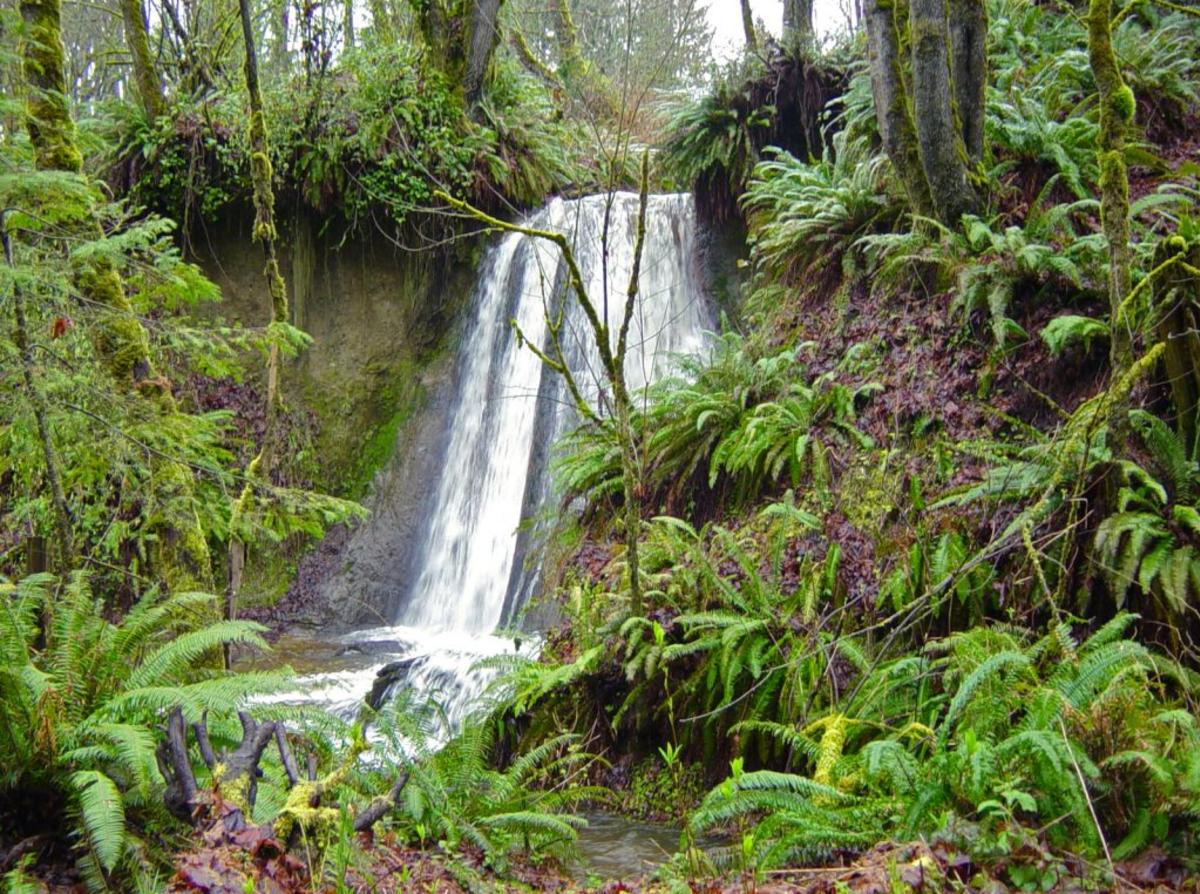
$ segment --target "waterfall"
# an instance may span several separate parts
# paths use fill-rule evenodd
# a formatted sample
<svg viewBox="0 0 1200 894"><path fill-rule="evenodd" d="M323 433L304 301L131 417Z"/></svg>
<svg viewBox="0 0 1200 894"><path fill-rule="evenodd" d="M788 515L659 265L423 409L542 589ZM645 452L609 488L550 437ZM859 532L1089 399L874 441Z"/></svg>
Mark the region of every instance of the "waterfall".
<svg viewBox="0 0 1200 894"><path fill-rule="evenodd" d="M459 719L485 688L489 675L471 669L480 658L519 648L520 641L494 635L500 626L513 624L537 582L537 568L526 568L529 519L553 500L549 466L553 446L578 420L561 377L515 336L514 323L524 340L549 352L548 319L560 319L561 348L586 398L595 405L606 385L590 329L576 296L567 293L565 267L559 248L549 241L510 232L490 249L483 263L457 360L445 451L437 486L426 510L423 539L406 592L397 594L393 627L360 631L346 638L350 643L385 642L394 660L385 667L385 679L439 694L452 720ZM625 371L631 392L670 372L675 356L701 352L713 321L702 289L694 215L690 195L650 196L638 294L630 326ZM525 221L532 228L567 234L590 298L616 339L632 269L639 201L635 193L618 193L571 200L556 199ZM378 665L312 679L309 686L333 688L331 701L353 705L366 691Z"/></svg>

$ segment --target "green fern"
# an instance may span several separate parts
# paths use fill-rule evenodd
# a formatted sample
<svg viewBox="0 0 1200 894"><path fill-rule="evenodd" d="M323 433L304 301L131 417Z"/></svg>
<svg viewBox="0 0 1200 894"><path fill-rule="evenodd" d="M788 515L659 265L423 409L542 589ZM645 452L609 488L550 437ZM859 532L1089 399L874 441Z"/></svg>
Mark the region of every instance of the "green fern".
<svg viewBox="0 0 1200 894"><path fill-rule="evenodd" d="M210 666L224 644L263 645L260 626L247 622L221 622L202 627L202 618L215 616L212 597L192 593L162 598L150 591L118 622L110 621L81 574L62 585L46 574L11 584L0 580L0 767L0 797L9 797L28 785L45 785L60 793L71 806L75 830L84 849L81 861L93 861L95 873L112 873L125 859L132 838L126 824L126 808L153 803L161 797L155 753L154 723L169 709L180 704L191 718L206 710L231 715L248 697L283 687L287 678L281 673L242 675L213 674Z"/></svg>

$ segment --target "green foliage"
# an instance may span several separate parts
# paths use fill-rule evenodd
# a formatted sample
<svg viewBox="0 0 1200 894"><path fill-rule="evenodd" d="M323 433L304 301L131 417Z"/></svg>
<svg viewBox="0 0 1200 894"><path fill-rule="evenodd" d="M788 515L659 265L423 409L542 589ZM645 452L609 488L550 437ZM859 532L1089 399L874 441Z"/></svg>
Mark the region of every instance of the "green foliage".
<svg viewBox="0 0 1200 894"><path fill-rule="evenodd" d="M84 863L92 861L106 874L126 860L139 860L131 849L134 839L126 821L128 812L161 812L161 782L155 765L155 720L179 704L195 720L202 713L231 714L251 695L282 687L285 678L276 674L227 675L210 670L224 645L240 644L265 648L260 626L245 621L208 622L214 613L212 596L190 592L163 598L153 591L140 599L118 622L110 621L82 574L63 584L43 574L14 584L0 581L0 795L0 800L32 796L46 799L50 812L59 801L73 818L68 828L49 829L54 834L70 833L78 842Z"/></svg>
<svg viewBox="0 0 1200 894"><path fill-rule="evenodd" d="M683 359L680 377L662 380L649 388L634 420L635 430L643 433L645 458L642 486L666 506L675 505L701 487L727 494L736 502L751 499L784 479L796 487L804 481L823 493L832 481L827 455L833 447L868 446L871 441L855 427L856 409L879 389L875 384L844 385L832 371L808 380L796 348L756 358L751 346L735 334L722 336L708 360ZM583 496L596 500L620 492L619 456L612 426L585 426L577 431L556 466L560 484L568 497Z"/></svg>
<svg viewBox="0 0 1200 894"><path fill-rule="evenodd" d="M485 167L488 178L509 200L522 207L533 207L564 186L594 182L601 171L589 171L587 164L580 162L585 148L573 124L564 118L553 97L535 80L521 73L511 60L498 60L495 73L478 111L486 126L483 136L487 149L481 153L477 167Z"/></svg>
<svg viewBox="0 0 1200 894"><path fill-rule="evenodd" d="M151 358L166 377L149 385L172 390L196 374L241 379L248 354L277 348L283 357L294 356L310 339L286 323L255 330L199 323L187 316L197 305L219 299L217 288L179 254L173 223L156 217L130 220L122 206L97 206L94 186L73 175L25 172L0 179L0 202L14 209L5 222L13 238L13 264L0 267L0 292L20 288L31 297L28 325L64 491L71 510L74 541L92 551L93 559L119 573L144 574L153 545L155 516L178 512L194 514L204 536L218 542L228 538L232 497L242 490L239 444L229 411L148 413L142 391L111 380L99 355L110 327L130 325L127 314L77 301L76 270L99 259L123 274L133 313L155 319L148 331ZM54 536L55 522L45 458L14 342L0 339L0 495L0 532L23 532L18 539ZM278 540L296 531L319 536L329 525L364 514L358 505L307 491L262 483L240 536ZM192 500L167 493L170 505L153 504L154 474L166 461L194 478ZM79 222L86 208L98 214L105 227L62 227L65 222ZM0 568L11 569L11 560L0 555Z"/></svg>
<svg viewBox="0 0 1200 894"><path fill-rule="evenodd" d="M1090 196L1099 176L1095 150L1099 127L1096 122L1083 117L1070 117L1061 122L1052 118L1048 109L1034 96L1020 93L989 103L988 130L996 144L1017 158L1044 164L1065 183L1076 197L1082 199Z"/></svg>
<svg viewBox="0 0 1200 894"><path fill-rule="evenodd" d="M918 536L898 565L883 581L877 597L879 603L890 603L893 610L901 611L935 588L944 587L971 619L983 619L989 601L988 596L996 579L994 569L984 562L965 567L974 555L967 540L958 532L948 531L935 538Z"/></svg>
<svg viewBox="0 0 1200 894"><path fill-rule="evenodd" d="M462 844L481 848L490 865L503 870L512 854L521 853L531 857L569 855L584 820L569 811L582 802L605 797L606 791L578 783L593 756L582 750L578 736L561 734L515 755L502 770L493 767L494 727L479 718L469 720L448 740L444 720L433 706L402 697L389 702L372 720L379 742L374 746L375 764L364 779L366 791L385 791L396 772L405 771L410 775L391 821L406 839L423 847L435 844L454 854Z"/></svg>
<svg viewBox="0 0 1200 894"><path fill-rule="evenodd" d="M775 152L772 158L757 165L741 202L748 223L754 262L759 273L768 273L772 280L798 283L817 268L830 263L830 259L850 250L857 239L894 219L898 208L888 199L884 185L885 156L873 155L866 140L849 140L844 133L835 138L833 159L806 164L785 152Z"/></svg>
<svg viewBox="0 0 1200 894"><path fill-rule="evenodd" d="M336 70L302 82L268 83L265 98L272 167L280 196L294 195L319 215L335 214L347 231L362 228L381 209L399 224L432 208L436 188L493 208L499 198L526 208L565 186L594 179L576 159L582 154L576 125L564 119L546 88L506 58L497 59L495 76L480 107L477 123L464 115L459 91L417 45L405 42L372 42L339 58ZM182 208L185 227L199 220L211 221L249 199L247 129L239 124L248 114L240 97L218 92L198 100L178 99L170 115L150 124L131 102L106 106L102 130L110 145L110 178L125 188L135 204L175 214Z"/></svg>
<svg viewBox="0 0 1200 894"><path fill-rule="evenodd" d="M1172 619L1185 619L1200 589L1200 553L1195 546L1200 535L1200 514L1196 502L1200 471L1192 452L1162 420L1144 411L1133 411L1131 420L1149 454L1151 472L1134 462L1122 462L1117 469L1121 479L1114 513L1106 517L1096 528L1091 557L1099 565L1118 606L1124 605L1129 591L1135 585L1142 594L1158 603L1163 616Z"/></svg>
<svg viewBox="0 0 1200 894"><path fill-rule="evenodd" d="M648 600L663 607L665 623L642 617L617 616L608 628L604 648L620 667L630 688L621 706L613 705L613 727L636 729L657 719L670 722L677 745L687 752L711 754L729 744L730 731L739 721L761 718L792 719L800 714L811 687L820 686L827 663L836 657L823 651L829 638L821 622L844 598L838 579L840 553L835 544L822 554L801 556L794 567L786 562L788 546L796 537L819 526L816 518L797 508L789 499L761 511L753 533L709 525L699 532L679 519L663 517L649 525L642 553ZM695 716L700 722L676 726L674 716ZM590 667L603 667L595 654L589 653ZM564 684L571 681L565 669L559 673ZM534 702L526 698L520 706L527 710ZM751 731L742 747L756 740ZM573 672L589 669L575 662Z"/></svg>
<svg viewBox="0 0 1200 894"><path fill-rule="evenodd" d="M736 82L736 77L718 80L711 91L696 101L684 101L674 108L668 123L662 162L666 170L681 183L693 185L698 192L706 192L735 197L741 193L757 162L762 141L770 131L775 110L771 105L754 105L744 87Z"/></svg>
<svg viewBox="0 0 1200 894"><path fill-rule="evenodd" d="M894 285L910 276L914 265L933 265L956 282L954 307L966 315L983 309L990 317L993 340L1001 348L1015 338L1023 338L1026 334L1007 313L1016 296L1045 301L1045 295L1076 297L1086 292L1088 283L1095 282L1104 258L1102 237L1084 230L1079 222L1098 210L1094 200L1047 206L1044 197L1052 185L1052 180L1032 207L1023 225L1011 225L998 230L996 223L965 215L960 232L933 225L907 233L863 237L861 244L878 269L878 284Z"/></svg>
<svg viewBox="0 0 1200 894"><path fill-rule="evenodd" d="M1089 351L1093 342L1098 341L1107 342L1109 335L1109 328L1106 322L1091 317L1069 314L1065 314L1056 317L1040 331L1040 335L1054 357L1060 356L1070 347L1077 344L1082 345L1084 352Z"/></svg>
<svg viewBox="0 0 1200 894"><path fill-rule="evenodd" d="M908 656L880 665L864 677L842 704L801 731L783 725L772 729L813 767L812 775L740 771L712 790L689 822L692 833L743 828L752 817L758 817L748 855L753 868L768 869L846 849L855 851L886 837L904 840L955 827L954 816L976 826L966 845L982 857L1021 827L1046 830L1052 840L1085 853L1099 853L1101 833L1111 842L1137 833L1147 818L1188 827L1196 793L1189 779L1191 756L1200 735L1195 719L1164 698L1161 661L1122 635L1133 618L1123 615L1078 644L1067 627L1058 627L1038 641L1022 633L978 628L928 645L925 659ZM1142 765L1128 776L1114 776L1104 770ZM1121 850L1127 856L1142 846L1133 838ZM1098 831L1088 801L1104 825Z"/></svg>

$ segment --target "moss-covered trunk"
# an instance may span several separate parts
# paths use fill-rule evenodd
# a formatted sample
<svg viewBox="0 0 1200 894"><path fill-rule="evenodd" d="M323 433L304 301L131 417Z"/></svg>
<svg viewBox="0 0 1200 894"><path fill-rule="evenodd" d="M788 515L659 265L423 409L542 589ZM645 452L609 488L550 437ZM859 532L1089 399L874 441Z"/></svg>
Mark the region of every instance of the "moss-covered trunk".
<svg viewBox="0 0 1200 894"><path fill-rule="evenodd" d="M910 0L909 22L912 63L912 103L919 153L937 217L945 223L955 226L963 214L976 209L977 198L967 176L967 157L965 145L954 115L954 86L951 81L950 46L950 31L945 0Z"/></svg>
<svg viewBox="0 0 1200 894"><path fill-rule="evenodd" d="M901 38L906 22L896 4L902 0L866 0L864 11L871 79L877 122L885 151L903 185L913 211L921 216L933 216L933 202L920 160L915 127L906 88L901 50Z"/></svg>
<svg viewBox="0 0 1200 894"><path fill-rule="evenodd" d="M152 121L164 113L166 106L159 77L150 52L147 30L140 0L121 0L121 10L127 44L131 55L133 75L139 102L147 118Z"/></svg>
<svg viewBox="0 0 1200 894"><path fill-rule="evenodd" d="M785 43L804 48L815 48L815 32L813 24L813 14L814 0L784 0L783 15L783 35Z"/></svg>
<svg viewBox="0 0 1200 894"><path fill-rule="evenodd" d="M67 575L73 567L75 561L71 513L66 498L57 453L48 422L48 405L42 389L30 340L24 291L19 282L14 282L11 293L14 318L13 339L21 359L23 379L37 428L55 513L58 564L55 571L61 576ZM4 216L0 211L0 233L5 263L10 267L14 266L10 239L4 225ZM37 550L30 548L31 555L36 555Z"/></svg>
<svg viewBox="0 0 1200 894"><path fill-rule="evenodd" d="M264 276L270 304L270 321L273 326L288 324L288 306L286 285L281 274L276 249L277 231L274 212L273 175L258 73L257 51L253 31L253 20L248 0L239 0L239 13L244 43L244 76L249 102L249 134L253 204L256 213L251 239L262 244L264 255ZM269 481L282 401L279 388L279 347L276 339L272 337L267 359L266 428L260 451L246 469L244 487L232 510L225 618L232 620L235 616L245 566L247 537L243 533L243 522L253 503L255 481Z"/></svg>
<svg viewBox="0 0 1200 894"><path fill-rule="evenodd" d="M741 0L741 10L743 31L747 50L752 53L758 53L758 44L754 26L752 11L750 4L750 0Z"/></svg>
<svg viewBox="0 0 1200 894"><path fill-rule="evenodd" d="M947 225L956 226L962 214L976 211L980 200L971 182L969 166L983 155L983 95L986 70L986 16L978 0L867 0L864 10L870 66L877 121L885 149L906 191L915 214L936 217Z"/></svg>
<svg viewBox="0 0 1200 894"><path fill-rule="evenodd" d="M74 126L66 102L60 0L22 0L20 7L26 30L22 61L27 87L26 122L38 169L81 173L82 159L75 142ZM90 336L100 359L118 387L138 393L164 421L178 411L168 384L156 372L151 361L148 336L130 302L118 271L103 257L93 258L77 267L74 283L87 305L97 312ZM152 494L147 509L146 529L152 536L151 563L154 571L174 591L209 589L212 581L207 544L196 512L192 473L189 467L154 452L151 457ZM90 236L99 236L99 224L93 219L89 224Z"/></svg>
<svg viewBox="0 0 1200 894"><path fill-rule="evenodd" d="M433 60L444 73L452 89L462 88L464 103L468 106L476 105L481 95L499 37L499 13L504 0L409 0L424 42Z"/></svg>
<svg viewBox="0 0 1200 894"><path fill-rule="evenodd" d="M1155 269L1162 271L1155 283L1153 309L1159 321L1158 334L1165 345L1164 360L1178 432L1183 443L1194 453L1197 449L1200 430L1200 243L1189 243L1179 235L1163 241L1156 252Z"/></svg>
<svg viewBox="0 0 1200 894"><path fill-rule="evenodd" d="M1131 288L1131 240L1129 210L1129 183L1125 160L1126 131L1136 112L1133 93L1123 80L1112 43L1112 0L1090 0L1087 22L1089 58L1099 94L1100 108L1099 157L1102 229L1107 243L1109 256L1108 290L1111 326L1111 359L1115 372L1128 367L1132 357L1131 331L1121 307Z"/></svg>

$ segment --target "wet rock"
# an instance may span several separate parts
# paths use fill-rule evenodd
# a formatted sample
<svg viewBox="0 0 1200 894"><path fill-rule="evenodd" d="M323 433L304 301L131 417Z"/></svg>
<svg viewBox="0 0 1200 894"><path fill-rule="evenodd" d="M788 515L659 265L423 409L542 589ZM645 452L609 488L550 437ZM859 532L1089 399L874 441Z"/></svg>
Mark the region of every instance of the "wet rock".
<svg viewBox="0 0 1200 894"><path fill-rule="evenodd" d="M367 696L367 703L374 710L378 711L393 688L405 680L418 658L405 658L384 665L378 672L370 692Z"/></svg>

